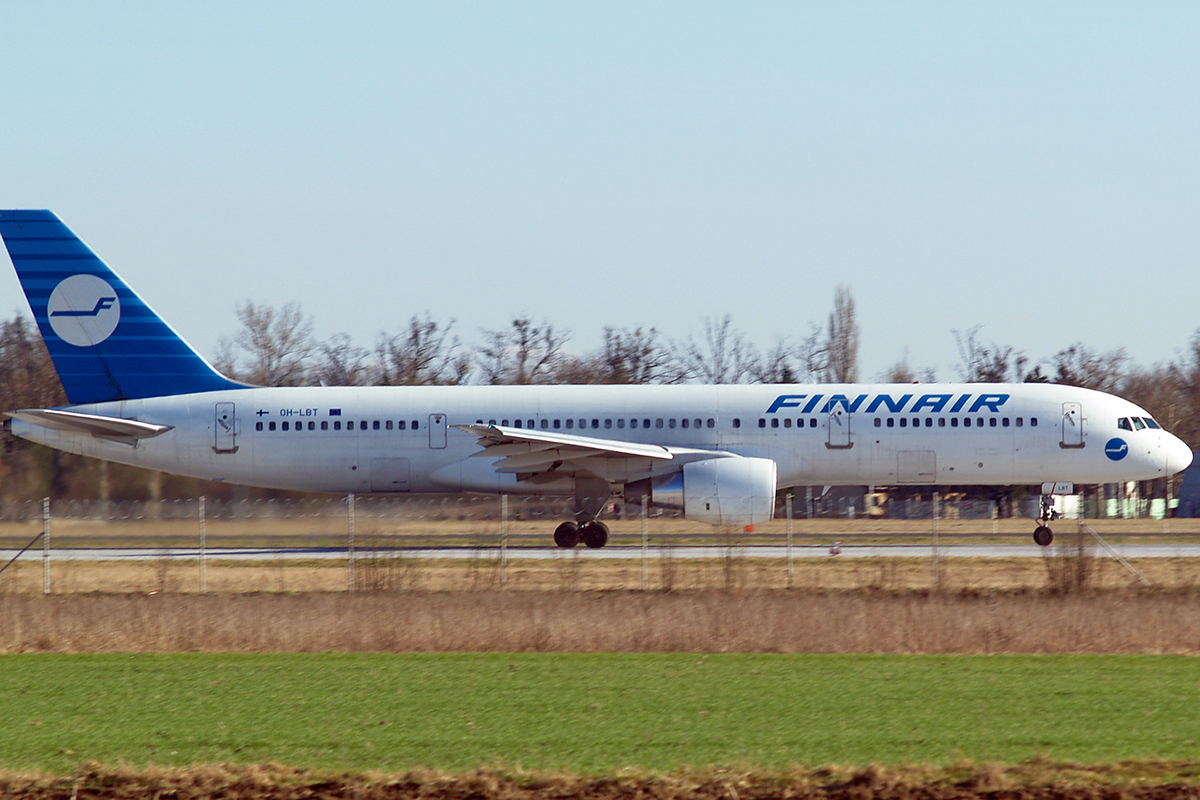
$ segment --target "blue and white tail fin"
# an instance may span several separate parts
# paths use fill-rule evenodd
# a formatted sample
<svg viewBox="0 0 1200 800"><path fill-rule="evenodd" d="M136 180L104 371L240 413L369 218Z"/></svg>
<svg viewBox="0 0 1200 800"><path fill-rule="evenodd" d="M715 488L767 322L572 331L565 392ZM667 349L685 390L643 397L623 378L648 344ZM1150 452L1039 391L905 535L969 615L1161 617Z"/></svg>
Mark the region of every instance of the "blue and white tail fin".
<svg viewBox="0 0 1200 800"><path fill-rule="evenodd" d="M68 398L72 405L200 392L243 387L217 372L51 212L44 210L0 210L0 233Z"/></svg>

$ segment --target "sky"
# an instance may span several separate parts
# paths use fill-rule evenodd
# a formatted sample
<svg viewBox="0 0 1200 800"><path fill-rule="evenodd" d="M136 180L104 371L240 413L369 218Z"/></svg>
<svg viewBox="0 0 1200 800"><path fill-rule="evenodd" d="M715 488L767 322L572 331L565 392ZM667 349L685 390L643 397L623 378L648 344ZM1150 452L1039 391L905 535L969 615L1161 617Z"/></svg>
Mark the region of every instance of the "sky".
<svg viewBox="0 0 1200 800"><path fill-rule="evenodd" d="M199 351L209 357L240 328L235 311L240 303L299 304L322 339L343 331L364 348L426 311L469 343L525 314L571 332L568 348L579 355L598 348L603 327L653 327L670 338L703 337L703 319L724 316L761 348L825 325L839 283L852 291L861 328L860 378L873 380L899 360L953 381L961 364L954 332L979 327L978 340L1016 348L1035 363L1078 341L1100 352L1122 347L1141 366L1175 359L1200 325L1195 264L1200 245L1200 3L745 2L463 3L11 2L0 18L0 208L51 208ZM0 315L27 308L11 267L0 271Z"/></svg>

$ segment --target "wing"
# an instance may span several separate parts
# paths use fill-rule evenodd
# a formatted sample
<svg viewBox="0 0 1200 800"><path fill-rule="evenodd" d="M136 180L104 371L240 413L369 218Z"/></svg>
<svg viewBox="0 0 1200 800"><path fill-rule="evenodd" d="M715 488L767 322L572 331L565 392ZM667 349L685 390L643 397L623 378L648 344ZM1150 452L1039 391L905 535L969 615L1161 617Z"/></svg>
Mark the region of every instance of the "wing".
<svg viewBox="0 0 1200 800"><path fill-rule="evenodd" d="M516 474L519 480L549 480L585 472L611 480L623 480L625 475L633 473L644 475L654 471L655 462L672 462L676 457L674 449L656 445L480 424L464 424L456 427L477 437L484 449L472 457L500 459L495 465L498 472Z"/></svg>
<svg viewBox="0 0 1200 800"><path fill-rule="evenodd" d="M15 411L5 412L7 416L38 426L61 431L86 434L99 438L114 440L134 444L140 439L156 437L171 430L173 426L159 425L126 419L52 409L26 409Z"/></svg>

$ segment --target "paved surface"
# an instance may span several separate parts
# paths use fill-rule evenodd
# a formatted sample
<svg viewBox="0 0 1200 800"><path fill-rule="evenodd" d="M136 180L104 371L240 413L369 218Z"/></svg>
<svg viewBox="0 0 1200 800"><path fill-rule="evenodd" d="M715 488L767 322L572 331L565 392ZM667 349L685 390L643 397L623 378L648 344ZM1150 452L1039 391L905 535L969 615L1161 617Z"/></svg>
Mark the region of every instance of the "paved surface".
<svg viewBox="0 0 1200 800"><path fill-rule="evenodd" d="M196 559L199 555L198 548L149 549L143 548L71 548L50 550L50 559L57 561L101 561L179 559ZM221 560L305 560L346 558L346 550L339 548L208 548L206 558ZM508 548L508 558L537 559L586 558L591 559L633 559L642 557L640 546L609 546L595 551L581 546L574 549L515 547ZM941 557L964 558L1041 558L1048 550L1031 544L955 544L939 546L938 552ZM933 550L929 544L863 545L843 544L837 558L929 558ZM1200 544L1155 544L1127 543L1112 546L1124 558L1200 558ZM410 548L402 550L406 557L436 559L499 558L500 548ZM666 549L672 558L698 560L724 558L729 550L721 546L673 546ZM787 557L787 547L778 545L735 546L734 553L740 557L778 559ZM804 545L791 548L794 558L832 558L830 545ZM22 561L42 559L44 551L36 546L21 557ZM18 550L0 550L0 566L9 561ZM655 560L663 555L664 548L651 546L648 555ZM1094 542L1092 548L1095 555L1105 557L1110 554ZM1049 552L1060 552L1053 545Z"/></svg>

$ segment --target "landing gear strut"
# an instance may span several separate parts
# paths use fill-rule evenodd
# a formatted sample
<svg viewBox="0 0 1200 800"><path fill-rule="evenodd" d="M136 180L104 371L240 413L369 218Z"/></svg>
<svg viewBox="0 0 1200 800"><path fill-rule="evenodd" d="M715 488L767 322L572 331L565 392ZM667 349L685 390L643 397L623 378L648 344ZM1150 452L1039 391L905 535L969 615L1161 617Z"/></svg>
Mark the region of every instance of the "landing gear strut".
<svg viewBox="0 0 1200 800"><path fill-rule="evenodd" d="M573 521L564 522L557 527L554 533L554 541L559 548L573 548L581 541L588 547L594 549L604 547L607 543L610 533L606 524L598 520L591 520L579 524Z"/></svg>
<svg viewBox="0 0 1200 800"><path fill-rule="evenodd" d="M1050 545L1053 540L1053 533L1047 523L1056 519L1059 515L1053 506L1053 495L1041 495L1039 523L1033 534L1033 538L1036 544L1044 547Z"/></svg>

